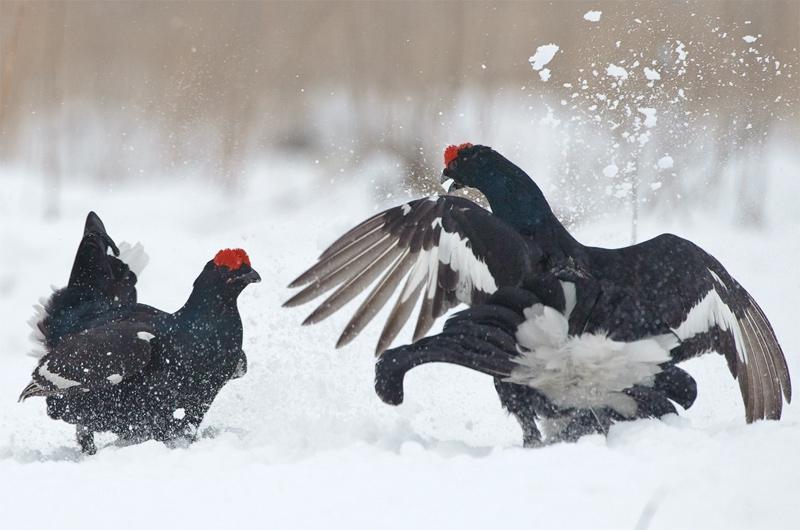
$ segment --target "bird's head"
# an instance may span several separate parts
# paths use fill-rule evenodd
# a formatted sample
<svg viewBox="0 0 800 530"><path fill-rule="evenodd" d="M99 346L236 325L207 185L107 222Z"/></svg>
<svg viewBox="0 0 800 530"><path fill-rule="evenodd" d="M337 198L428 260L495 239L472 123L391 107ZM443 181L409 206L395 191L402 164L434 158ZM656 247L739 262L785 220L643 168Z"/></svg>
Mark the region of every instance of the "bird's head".
<svg viewBox="0 0 800 530"><path fill-rule="evenodd" d="M451 179L453 183L449 190L455 190L467 187L476 188L482 191L489 184L491 179L496 177L495 159L498 155L490 147L468 143L457 145L449 145L444 152L444 161L445 167L442 174L442 184Z"/></svg>
<svg viewBox="0 0 800 530"><path fill-rule="evenodd" d="M237 296L247 285L261 281L261 277L251 266L249 257L243 249L223 249L218 252L213 259L209 261L195 283L196 288L201 285L219 292L219 290Z"/></svg>

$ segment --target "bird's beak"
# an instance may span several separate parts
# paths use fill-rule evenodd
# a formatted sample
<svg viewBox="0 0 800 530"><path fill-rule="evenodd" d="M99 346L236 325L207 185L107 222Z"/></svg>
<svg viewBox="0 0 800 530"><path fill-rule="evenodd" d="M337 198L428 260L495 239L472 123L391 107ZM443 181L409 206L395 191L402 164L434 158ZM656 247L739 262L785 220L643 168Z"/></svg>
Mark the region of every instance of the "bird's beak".
<svg viewBox="0 0 800 530"><path fill-rule="evenodd" d="M440 182L447 192L451 192L460 189L464 188L465 186L454 179L450 176L448 168L445 168L442 173Z"/></svg>
<svg viewBox="0 0 800 530"><path fill-rule="evenodd" d="M257 283L261 281L260 275L254 270L251 270L241 275L236 277L237 281L247 284L253 283Z"/></svg>

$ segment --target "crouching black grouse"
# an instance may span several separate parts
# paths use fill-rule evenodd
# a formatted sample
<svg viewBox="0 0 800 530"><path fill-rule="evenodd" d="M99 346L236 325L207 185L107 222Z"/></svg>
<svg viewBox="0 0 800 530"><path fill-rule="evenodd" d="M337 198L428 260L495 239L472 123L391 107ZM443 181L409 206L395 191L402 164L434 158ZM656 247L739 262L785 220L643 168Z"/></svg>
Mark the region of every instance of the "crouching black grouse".
<svg viewBox="0 0 800 530"><path fill-rule="evenodd" d="M20 400L35 396L46 396L48 416L76 425L78 442L85 453L95 453L93 432L111 431L128 443L154 439L166 442L192 439L207 410L224 384L246 371L246 359L242 351L242 323L237 307L237 297L249 283L260 281L260 277L251 267L247 254L241 249L223 249L208 263L195 281L193 290L184 306L172 314L138 303L135 287L137 275L127 263L146 261L139 245L121 253L107 233L99 217L90 212L67 287L57 291L45 302L35 327L46 351L32 375L32 381L22 392Z"/></svg>
<svg viewBox="0 0 800 530"><path fill-rule="evenodd" d="M402 281L406 280L381 334L377 348L376 389L385 401L395 404L402 400L402 377L408 369L425 362L450 362L492 374L502 403L522 424L528 446L543 442L536 425L547 427L545 441L573 439L587 432L603 432L611 422L673 412L670 400L688 408L696 393L694 381L674 364L712 350L724 355L743 396L747 421L781 418L783 398L791 400L790 378L784 355L763 310L717 260L687 240L668 233L630 247L614 249L587 247L575 240L555 217L540 189L527 174L488 146L465 144L446 148L443 179L453 179L453 188L474 187L487 197L492 213L464 198L443 196L420 199L377 214L349 231L322 253L317 263L289 286L307 286L285 304L291 306L309 301L332 289L336 289L303 323L310 324L324 319L378 280L346 327L336 346L350 342L386 303ZM413 344L385 352L422 296ZM473 307L450 319L441 335L421 340L436 319L461 302Z"/></svg>

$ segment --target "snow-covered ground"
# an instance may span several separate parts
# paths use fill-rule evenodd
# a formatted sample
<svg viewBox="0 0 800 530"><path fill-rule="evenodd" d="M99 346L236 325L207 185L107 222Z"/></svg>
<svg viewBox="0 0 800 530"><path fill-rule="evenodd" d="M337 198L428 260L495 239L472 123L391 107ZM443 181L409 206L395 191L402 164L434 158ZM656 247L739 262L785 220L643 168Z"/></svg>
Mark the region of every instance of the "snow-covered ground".
<svg viewBox="0 0 800 530"><path fill-rule="evenodd" d="M721 357L711 356L688 364L700 387L696 406L679 417L614 426L607 439L599 436L537 450L522 450L520 428L501 409L489 378L454 366L424 366L407 377L405 404L395 408L382 404L373 392L373 349L379 325L339 352L332 345L349 315L345 312L311 328L298 325L311 307L289 310L279 307L289 294L285 286L337 235L375 209L368 193L353 185L319 185L312 168L277 163L257 173L242 194L228 197L213 188L152 179L133 186L106 187L72 183L64 192L62 214L56 222L41 219L42 189L37 180L7 174L0 182L0 500L0 527L18 529L67 528L463 528L668 529L797 528L800 515L800 407L788 406L783 421L745 425L738 390ZM41 398L15 404L35 362L26 355L30 307L54 285L65 283L87 210L98 211L115 240L142 241L152 258L139 283L140 300L170 311L181 306L197 273L220 247L245 247L264 281L247 289L240 300L250 372L224 389L204 421L204 437L190 448L169 450L155 441L131 447L103 446L96 456L85 458L78 451L71 426L47 419ZM643 238L668 230L690 238L717 256L760 302L773 323L796 381L800 381L800 335L796 307L800 292L796 263L800 256L800 215L793 210L772 220L764 230L744 229L700 214L674 221L647 219L640 228ZM624 245L630 231L624 219L609 219L577 229L583 242L611 246ZM114 442L111 436L100 438L101 446Z"/></svg>

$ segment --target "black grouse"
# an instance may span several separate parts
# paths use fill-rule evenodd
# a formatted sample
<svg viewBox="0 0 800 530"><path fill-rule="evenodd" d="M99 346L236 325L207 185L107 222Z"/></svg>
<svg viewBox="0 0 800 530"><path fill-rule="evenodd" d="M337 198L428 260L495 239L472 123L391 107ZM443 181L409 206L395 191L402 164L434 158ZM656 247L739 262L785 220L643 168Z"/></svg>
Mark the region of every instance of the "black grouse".
<svg viewBox="0 0 800 530"><path fill-rule="evenodd" d="M308 325L326 318L376 281L375 285L345 328L336 346L347 344L366 326L405 279L377 345L376 389L382 400L395 405L403 400L403 375L413 367L426 362L452 362L492 375L502 403L522 424L526 446L573 439L590 432L605 432L612 422L675 412L671 401L689 408L697 394L694 380L674 364L713 350L725 356L730 372L738 380L748 421L781 418L783 398L791 400L791 385L785 358L766 316L750 295L716 259L691 242L668 233L620 250L588 247L575 240L554 215L541 190L526 173L488 146L465 144L446 148L443 181L453 179L453 188L470 187L483 192L491 207L491 212L466 199L447 195L416 200L377 214L346 233L321 254L316 264L289 285L306 287L285 303L288 307L307 302L334 288L334 292L303 322ZM412 345L387 350L422 296ZM440 335L423 339L435 319L462 302L472 307L450 318Z"/></svg>
<svg viewBox="0 0 800 530"><path fill-rule="evenodd" d="M225 383L246 371L246 358L242 350L242 323L237 307L237 297L249 283L260 281L260 277L251 267L247 254L241 249L222 249L205 267L194 283L193 291L183 307L171 314L137 302L135 265L144 265L146 258L140 246L117 248L97 215L90 212L67 286L57 291L44 303L33 329L46 349L32 375L32 381L22 392L20 400L35 396L46 396L48 416L76 425L77 438L83 452L91 454L95 452L93 432L111 431L126 443L155 439L166 442L192 440L207 410Z"/></svg>

